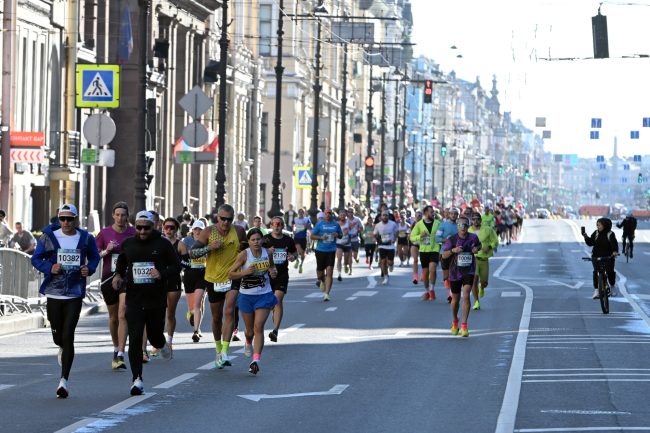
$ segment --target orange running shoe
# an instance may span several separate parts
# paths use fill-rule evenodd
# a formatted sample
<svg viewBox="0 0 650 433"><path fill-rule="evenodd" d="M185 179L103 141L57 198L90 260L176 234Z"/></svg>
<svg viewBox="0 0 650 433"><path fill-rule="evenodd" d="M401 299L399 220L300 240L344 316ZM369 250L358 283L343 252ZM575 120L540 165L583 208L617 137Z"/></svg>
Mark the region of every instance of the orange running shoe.
<svg viewBox="0 0 650 433"><path fill-rule="evenodd" d="M437 298L436 297L434 290L430 290L429 293L429 300L433 301Z"/></svg>
<svg viewBox="0 0 650 433"><path fill-rule="evenodd" d="M430 299L429 291L425 291L421 298L422 301L426 301Z"/></svg>

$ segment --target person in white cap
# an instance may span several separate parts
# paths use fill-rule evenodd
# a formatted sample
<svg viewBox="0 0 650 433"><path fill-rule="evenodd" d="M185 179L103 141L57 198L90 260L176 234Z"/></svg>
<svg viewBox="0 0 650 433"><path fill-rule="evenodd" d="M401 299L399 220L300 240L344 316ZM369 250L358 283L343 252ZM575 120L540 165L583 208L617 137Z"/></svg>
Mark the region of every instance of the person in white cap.
<svg viewBox="0 0 650 433"><path fill-rule="evenodd" d="M84 230L77 228L77 208L71 204L64 204L58 211L59 224L51 224L44 229L31 260L33 266L45 275L39 291L43 295L47 297L47 317L50 323L54 343L59 347L58 358L61 369L61 378L55 394L60 398L67 398L69 394L67 383L74 357L74 334L80 316L82 301L86 293L86 278L94 273L100 261L100 256L93 236Z"/></svg>
<svg viewBox="0 0 650 433"><path fill-rule="evenodd" d="M200 341L201 334L200 327L204 310L204 298L206 286L205 275L207 256L196 257L190 259L190 268L184 269L183 280L184 290L186 295L188 310L186 317L193 329L192 341L196 343ZM193 223L189 235L181 241L186 245L188 251L191 250L205 227L204 221L198 220Z"/></svg>
<svg viewBox="0 0 650 433"><path fill-rule="evenodd" d="M126 283L126 316L129 338L129 361L133 377L133 381L130 391L131 395L141 395L144 391L142 376L143 357L141 352L144 329L147 329L147 338L153 347L160 350L160 356L164 359L171 359L171 349L165 338L164 332L167 301L167 286L164 282L180 272L180 263L172 244L161 237L160 232L154 230L154 218L150 211L141 211L135 217L136 236L125 240L118 258L112 287L117 291Z"/></svg>

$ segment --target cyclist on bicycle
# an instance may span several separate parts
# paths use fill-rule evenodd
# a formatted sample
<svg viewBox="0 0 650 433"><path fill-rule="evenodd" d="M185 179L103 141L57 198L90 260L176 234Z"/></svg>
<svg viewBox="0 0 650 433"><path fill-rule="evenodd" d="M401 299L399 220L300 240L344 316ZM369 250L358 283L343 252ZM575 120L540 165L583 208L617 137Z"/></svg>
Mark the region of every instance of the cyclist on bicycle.
<svg viewBox="0 0 650 433"><path fill-rule="evenodd" d="M599 218L596 223L597 229L589 237L582 226L582 234L587 245L592 247L592 257L611 257L613 258L605 263L607 276L611 289L610 296L616 296L615 285L616 280L615 263L614 257L618 255L618 243L615 234L611 231L612 227L612 221L608 218ZM594 289L593 299L598 299L599 296L598 291L597 268L595 262L592 262L594 268L593 275L593 281Z"/></svg>
<svg viewBox="0 0 650 433"><path fill-rule="evenodd" d="M632 214L628 214L622 221L616 224L617 227L623 229L622 242L623 250L624 254L626 250L626 240L629 240L629 246L630 248L629 253L629 257L633 259L633 241L635 237L635 231L637 226L637 222L636 218Z"/></svg>

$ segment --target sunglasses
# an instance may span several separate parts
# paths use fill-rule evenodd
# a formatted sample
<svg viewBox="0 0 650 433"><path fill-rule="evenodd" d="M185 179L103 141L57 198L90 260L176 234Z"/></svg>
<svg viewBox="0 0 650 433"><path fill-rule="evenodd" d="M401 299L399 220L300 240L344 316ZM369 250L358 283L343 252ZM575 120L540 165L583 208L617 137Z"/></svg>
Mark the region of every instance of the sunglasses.
<svg viewBox="0 0 650 433"><path fill-rule="evenodd" d="M165 224L164 229L171 229L176 230L176 226L174 225L166 225Z"/></svg>
<svg viewBox="0 0 650 433"><path fill-rule="evenodd" d="M148 231L152 229L152 226L148 225L136 225L135 228L138 231Z"/></svg>
<svg viewBox="0 0 650 433"><path fill-rule="evenodd" d="M75 220L75 217L65 216L61 216L57 219L62 222L71 222Z"/></svg>
<svg viewBox="0 0 650 433"><path fill-rule="evenodd" d="M467 223L458 223L457 226L460 227L469 227L469 224Z"/></svg>
<svg viewBox="0 0 650 433"><path fill-rule="evenodd" d="M233 222L234 218L232 217L225 217L217 215L218 219L221 221L229 223Z"/></svg>

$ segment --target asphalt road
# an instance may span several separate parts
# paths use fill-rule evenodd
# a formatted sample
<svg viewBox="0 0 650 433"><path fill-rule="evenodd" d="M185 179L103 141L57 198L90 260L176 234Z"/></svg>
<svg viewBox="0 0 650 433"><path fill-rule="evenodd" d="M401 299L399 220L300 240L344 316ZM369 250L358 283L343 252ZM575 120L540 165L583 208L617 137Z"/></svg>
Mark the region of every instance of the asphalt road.
<svg viewBox="0 0 650 433"><path fill-rule="evenodd" d="M243 432L495 432L650 431L650 411L647 396L650 383L650 302L645 275L650 253L650 230L639 230L633 262L617 261L622 295L611 301L611 315L602 315L598 302L591 299L591 265L580 260L586 251L578 236L580 223L593 231L594 221L526 220L524 234L512 246L502 246L491 262L491 278L479 311L472 311L469 320L470 338L450 336L451 313L439 278L436 301L419 301L423 285L412 285L410 268L396 268L388 286L381 286L378 271L365 270L363 262L354 266L353 275L334 283L331 302L323 303L315 284L313 258L300 275L293 269L278 344L267 341L258 376L250 376L241 343L232 343L233 366L220 371L213 368L214 344L209 341L208 322L204 323L202 343L193 344L183 297L178 310L178 328L174 341L174 358L170 361L157 359L144 366L145 396L129 397L131 372L110 370L112 351L104 314L85 317L77 327L76 356L69 383L71 397L63 401L55 398L59 369L48 328L0 338L0 431L23 432L224 431Z"/></svg>

